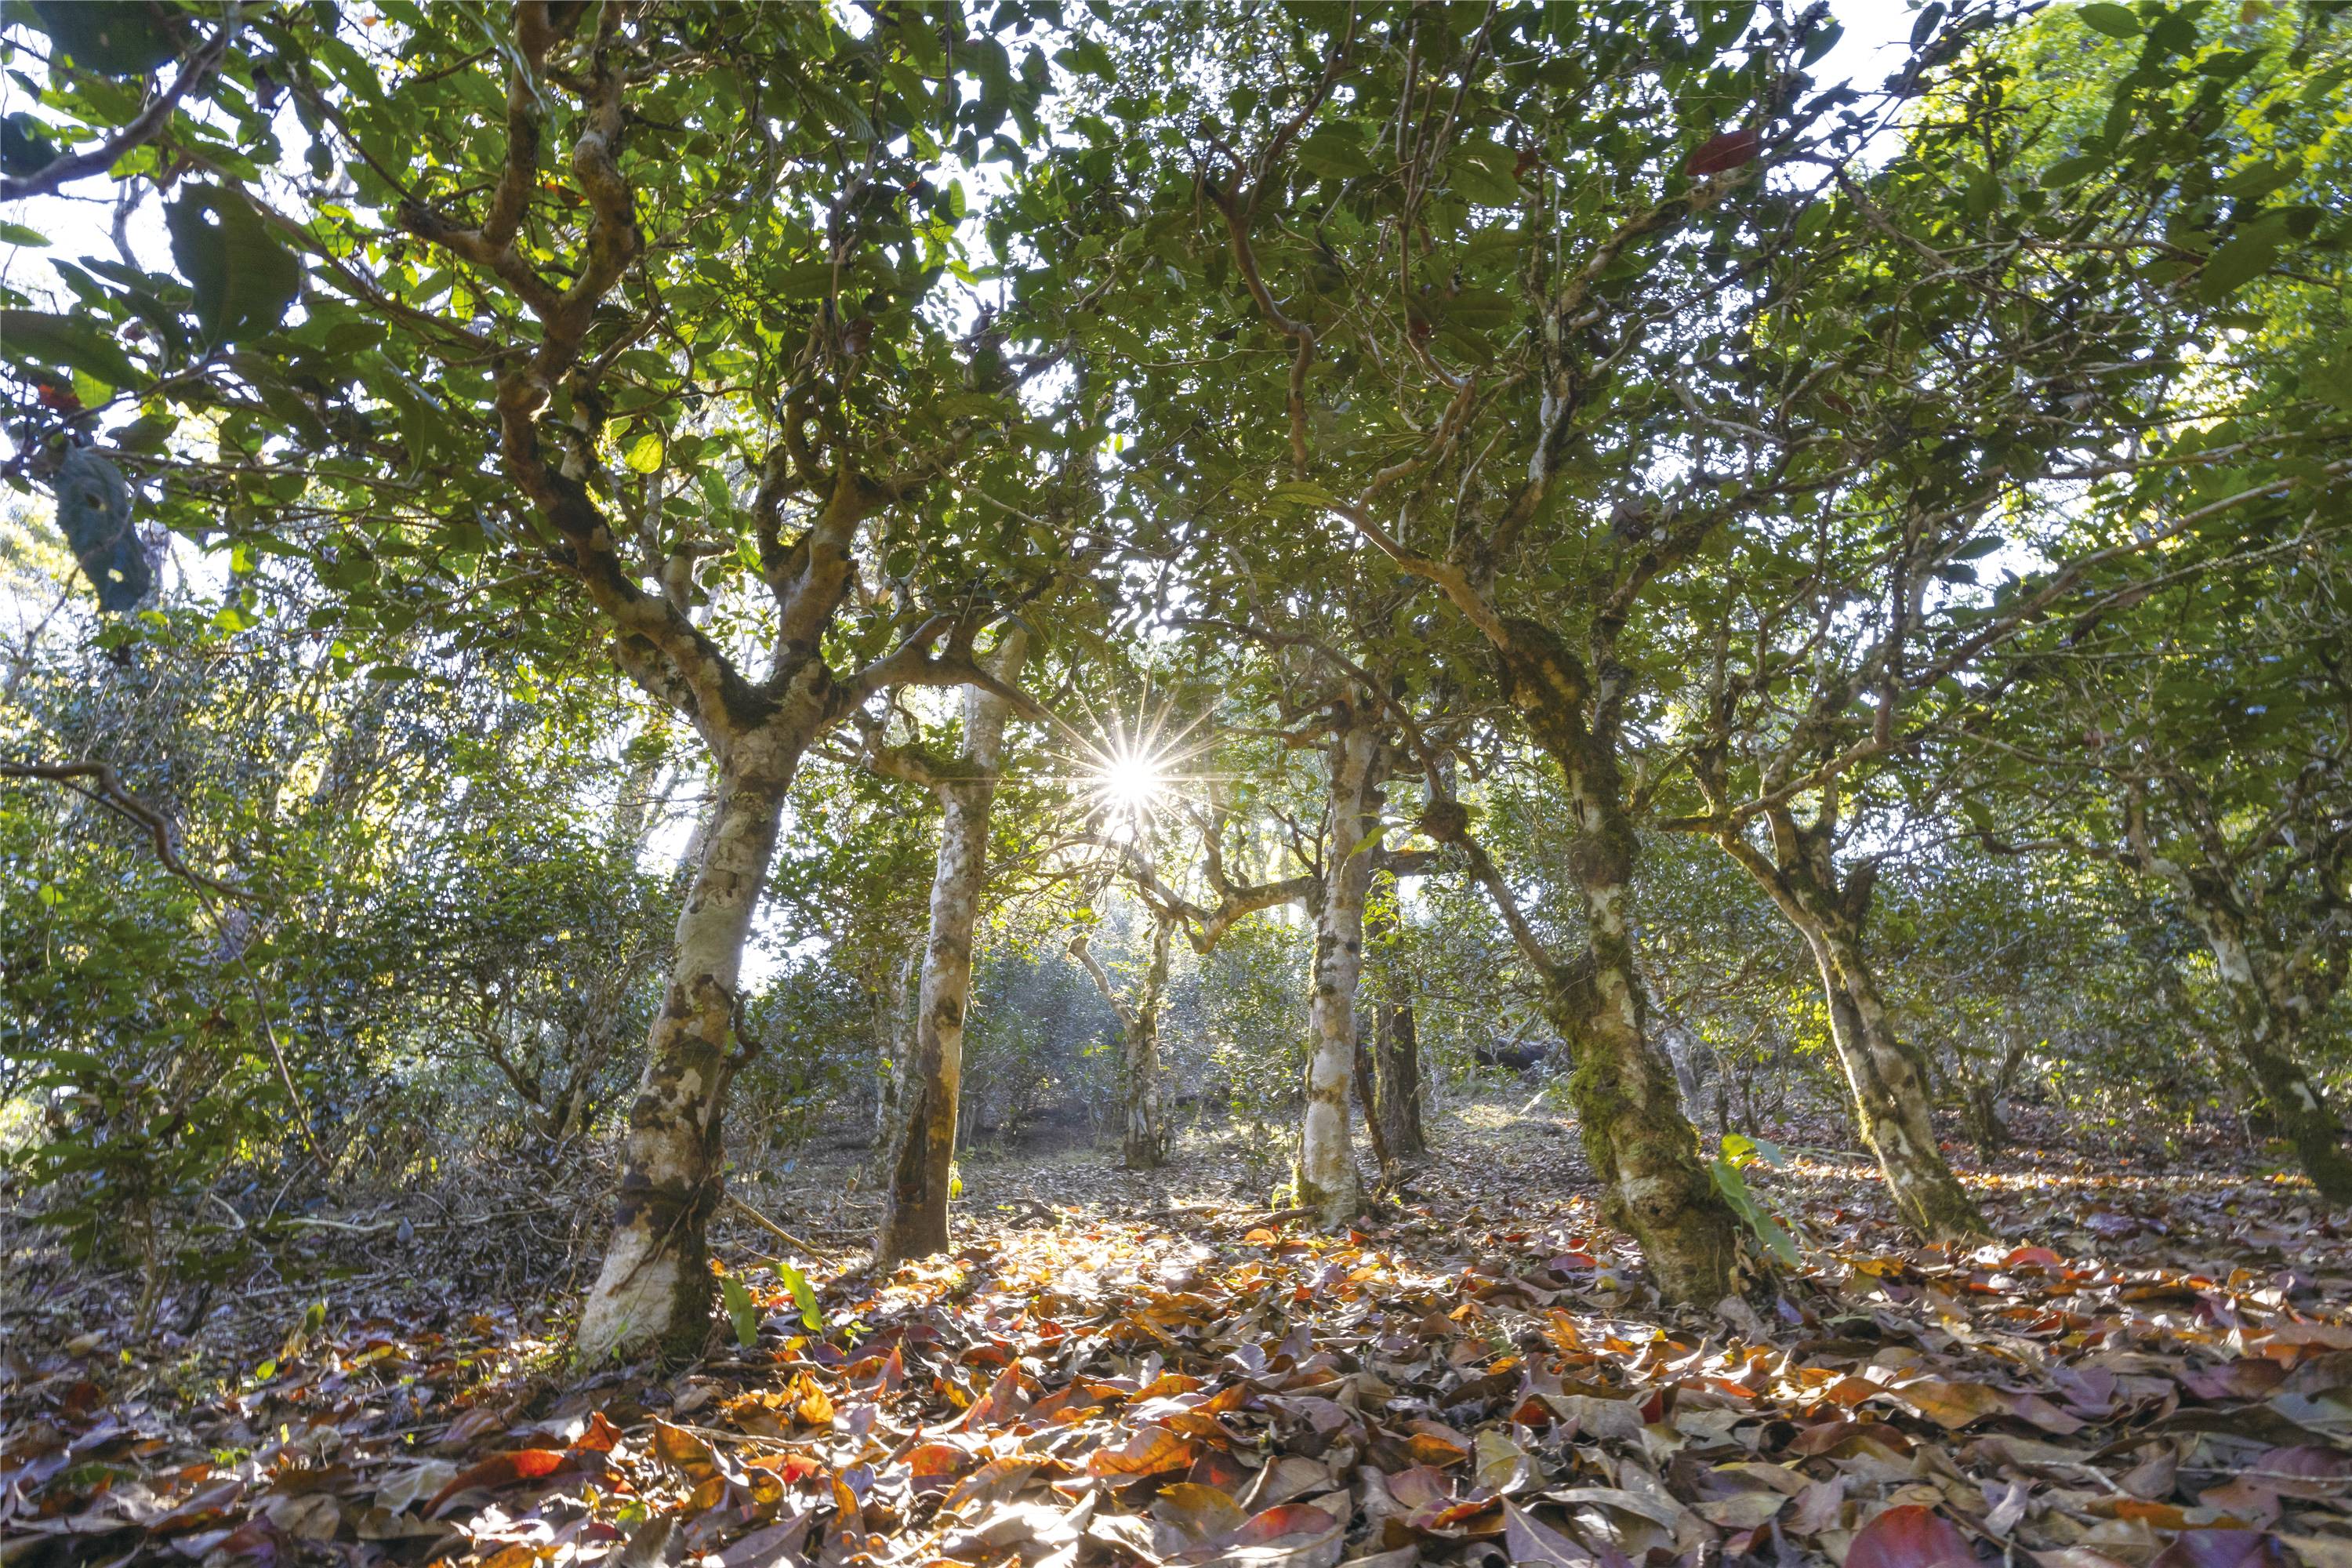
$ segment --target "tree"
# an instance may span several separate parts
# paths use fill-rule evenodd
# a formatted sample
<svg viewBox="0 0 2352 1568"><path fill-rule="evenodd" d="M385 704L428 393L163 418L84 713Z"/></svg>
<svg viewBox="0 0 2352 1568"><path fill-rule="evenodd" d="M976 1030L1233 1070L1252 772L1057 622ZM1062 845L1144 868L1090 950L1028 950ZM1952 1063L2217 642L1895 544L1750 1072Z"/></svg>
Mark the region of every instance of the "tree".
<svg viewBox="0 0 2352 1568"><path fill-rule="evenodd" d="M878 1268L941 1251L949 1247L948 1209L961 1078L961 1042L970 996L973 936L987 872L990 817L1004 762L1004 731L1013 706L1010 697L974 688L966 694L959 752L935 763L912 747L869 748L873 766L932 790L941 801L942 815L912 1055L904 1067L898 1125L887 1130L891 1141L885 1210L875 1252ZM996 683L1004 687L1018 679L1028 649L1029 631L1018 619L1007 623L983 666Z"/></svg>
<svg viewBox="0 0 2352 1568"><path fill-rule="evenodd" d="M65 272L91 318L152 322L141 353L101 353L72 319L16 320L10 357L76 363L156 408L123 457L163 488L158 515L193 537L227 512L256 545L316 551L347 588L345 617L421 619L458 640L489 634L539 579L565 582L545 630L583 616L633 681L689 721L709 753L716 801L634 1106L613 1237L579 1331L589 1358L699 1342L710 1288L701 1237L721 1184L720 1122L729 1081L746 1061L734 1030L740 953L801 759L814 742L888 686L968 677L971 617L933 612L979 558L1058 554L941 479L979 482L1024 422L1005 342L1046 326L1025 285L968 332L941 326L966 195L943 163L972 164L1003 125L1034 123L1047 73L955 15L897 16L856 37L820 13L780 7L733 13L526 3L489 53L460 14L408 7L381 39L335 11L272 13L234 40L212 101L244 127L259 156L222 160L190 120L173 120L152 143L212 173L216 184L183 183L169 216L181 282L109 262ZM218 418L238 458L215 468L172 443L178 411ZM862 592L868 522L888 512L890 548L915 555L877 596ZM271 116L281 94L310 138L307 176L286 157ZM1066 276L1050 266L1021 270L1041 305Z"/></svg>
<svg viewBox="0 0 2352 1568"><path fill-rule="evenodd" d="M1092 949L1087 932L1074 934L1066 947L1070 956L1081 964L1118 1018L1122 1033L1118 1076L1122 1161L1129 1170L1155 1170L1166 1162L1171 1138L1164 1102L1160 1040L1160 1024L1177 916L1155 909L1150 917L1148 957L1131 991L1123 993Z"/></svg>

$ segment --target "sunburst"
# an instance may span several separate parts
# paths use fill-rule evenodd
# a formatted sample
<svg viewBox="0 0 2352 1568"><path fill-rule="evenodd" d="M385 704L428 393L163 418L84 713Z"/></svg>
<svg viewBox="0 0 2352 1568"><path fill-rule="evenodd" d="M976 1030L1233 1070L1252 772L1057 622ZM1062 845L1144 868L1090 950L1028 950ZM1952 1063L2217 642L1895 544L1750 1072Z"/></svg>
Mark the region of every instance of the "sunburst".
<svg viewBox="0 0 2352 1568"><path fill-rule="evenodd" d="M1067 735L1063 770L1086 799L1089 827L1122 843L1147 836L1156 825L1192 805L1205 804L1205 788L1215 777L1194 768L1214 744L1200 734L1213 715L1213 708L1184 721L1171 700L1156 702L1148 686L1131 714L1098 713L1083 696L1078 699L1094 733Z"/></svg>

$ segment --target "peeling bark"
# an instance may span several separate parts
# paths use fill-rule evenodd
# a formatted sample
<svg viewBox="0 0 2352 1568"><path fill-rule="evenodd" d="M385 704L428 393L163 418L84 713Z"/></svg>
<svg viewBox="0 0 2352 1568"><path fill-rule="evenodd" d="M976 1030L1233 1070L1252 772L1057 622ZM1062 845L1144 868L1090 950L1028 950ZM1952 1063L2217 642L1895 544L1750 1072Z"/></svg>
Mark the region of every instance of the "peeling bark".
<svg viewBox="0 0 2352 1568"><path fill-rule="evenodd" d="M921 980L914 1049L907 1064L876 1252L877 1268L886 1271L902 1261L944 1251L950 1245L949 1210L961 1088L962 1038L969 1003L973 937L985 878L990 817L1002 771L1003 733L1012 705L992 693L967 688L961 751L952 774L936 781L944 808ZM1008 625L988 663L991 675L1007 683L1016 679L1026 652L1027 632L1017 621Z"/></svg>
<svg viewBox="0 0 2352 1568"><path fill-rule="evenodd" d="M1292 1201L1330 1225L1354 1218L1363 1207L1363 1189L1349 1142L1349 1091L1357 1051L1356 1005L1361 976L1365 915L1379 829L1377 793L1381 746L1378 736L1362 716L1347 711L1328 748L1329 850L1318 907L1306 1098Z"/></svg>

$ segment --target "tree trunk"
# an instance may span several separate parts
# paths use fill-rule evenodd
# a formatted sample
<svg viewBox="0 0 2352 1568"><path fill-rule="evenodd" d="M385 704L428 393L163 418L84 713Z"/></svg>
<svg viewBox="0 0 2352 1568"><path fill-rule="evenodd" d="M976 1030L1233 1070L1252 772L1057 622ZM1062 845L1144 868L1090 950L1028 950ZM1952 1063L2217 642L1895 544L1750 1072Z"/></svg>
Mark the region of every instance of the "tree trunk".
<svg viewBox="0 0 2352 1568"><path fill-rule="evenodd" d="M1121 1092L1124 1129L1122 1153L1125 1167L1135 1170L1157 1169L1166 1162L1170 1141L1163 1103L1163 1089L1158 1035L1160 1004L1169 968L1174 923L1165 920L1154 921L1150 957L1140 992L1126 1023L1122 1057Z"/></svg>
<svg viewBox="0 0 2352 1568"><path fill-rule="evenodd" d="M1328 749L1329 844L1324 882L1318 902L1307 1091L1292 1200L1328 1226L1354 1218L1363 1208L1363 1192L1350 1142L1349 1094L1357 1046L1355 1007L1361 973L1365 913L1373 859L1367 840L1377 834L1378 736L1360 717L1345 717Z"/></svg>
<svg viewBox="0 0 2352 1568"><path fill-rule="evenodd" d="M1504 695L1527 723L1532 738L1563 772L1576 835L1569 865L1589 927L1589 949L1577 963L1544 968L1544 1010L1575 1058L1569 1087L1589 1162L1602 1189L1604 1213L1641 1244L1663 1298L1669 1302L1712 1306L1746 1282L1740 1223L1716 1187L1700 1155L1697 1133L1683 1112L1671 1065L1647 1031L1646 1001L1633 962L1631 888L1638 841L1623 807L1616 738L1619 692L1594 689L1584 668L1550 630L1530 620L1505 620L1496 661ZM1586 723L1586 701L1593 703L1595 722Z"/></svg>
<svg viewBox="0 0 2352 1568"><path fill-rule="evenodd" d="M1176 922L1173 917L1155 912L1150 958L1132 1003L1122 997L1108 972L1092 953L1087 936L1082 932L1070 940L1066 951L1082 965L1120 1021L1122 1035L1117 1090L1122 1126L1122 1160L1128 1169L1156 1169L1165 1163L1170 1141L1158 1048L1158 1026Z"/></svg>
<svg viewBox="0 0 2352 1568"><path fill-rule="evenodd" d="M1833 931L1814 944L1828 995L1832 1036L1855 1104L1861 1136L1877 1159L1898 1212L1908 1226L1929 1240L1976 1240L1992 1235L1977 1205L1951 1171L1937 1144L1932 1125L1924 1062L1895 1033L1859 940Z"/></svg>
<svg viewBox="0 0 2352 1568"><path fill-rule="evenodd" d="M1806 940L1822 975L1836 1052L1849 1088L1861 1137L1881 1168L1902 1223L1925 1238L1936 1241L1984 1238L1991 1234L1978 1206L1948 1167L1933 1133L1926 1065L1894 1028L1860 934L1874 881L1863 871L1841 884L1831 853L1831 817L1801 829L1790 813L1775 810L1765 815L1774 846L1769 855L1738 831L1718 834L1716 841L1747 871Z"/></svg>
<svg viewBox="0 0 2352 1568"><path fill-rule="evenodd" d="M651 1026L638 1095L631 1108L614 1226L600 1273L583 1305L576 1342L582 1361L593 1364L653 1348L667 1357L695 1353L709 1330L712 1287L706 1241L707 1220L720 1200L723 1180L721 1116L727 1088L741 1058L730 1053L741 954L777 838L782 810L803 745L759 733L737 742L720 768L703 850L677 928L675 956L663 1004Z"/></svg>
<svg viewBox="0 0 2352 1568"><path fill-rule="evenodd" d="M875 1114L873 1174L877 1181L886 1173L892 1142L900 1122L898 1110L907 1064L914 1055L914 1027L919 1004L919 952L911 946L877 993L875 1023L877 1089Z"/></svg>
<svg viewBox="0 0 2352 1568"><path fill-rule="evenodd" d="M2301 1059L2294 1012L2283 1005L2233 915L2204 900L2191 901L2190 910L2214 953L2218 976L2228 1003L2239 1053L2259 1085L2280 1131L2323 1199L2334 1206L2352 1206L2352 1159L2344 1149L2342 1127Z"/></svg>
<svg viewBox="0 0 2352 1568"><path fill-rule="evenodd" d="M961 1047L970 989L973 934L985 876L990 817L1002 766L1003 737L1011 705L994 695L967 689L959 774L938 784L944 806L921 982L915 1047L907 1068L876 1251L877 1268L886 1272L900 1262L946 1250L961 1073ZM991 673L1008 682L1017 678L1026 647L1026 632L1017 621L1007 626L990 661Z"/></svg>
<svg viewBox="0 0 2352 1568"><path fill-rule="evenodd" d="M1410 978L1402 964L1396 936L1400 925L1391 898L1376 900L1367 916L1368 943L1374 955L1374 1041L1370 1056L1371 1092L1367 1106L1368 1124L1377 1124L1379 1144L1391 1162L1417 1159L1426 1152L1421 1102L1422 1089L1417 1031Z"/></svg>
<svg viewBox="0 0 2352 1568"><path fill-rule="evenodd" d="M1991 1160L2007 1150L2012 1138L2002 1110L2018 1072L2036 1037L2021 1026L2011 1026L2010 1040L1990 1077L1979 1077L1966 1054L1955 1052L1958 1073L1966 1081L1966 1112L1970 1138L1981 1159Z"/></svg>

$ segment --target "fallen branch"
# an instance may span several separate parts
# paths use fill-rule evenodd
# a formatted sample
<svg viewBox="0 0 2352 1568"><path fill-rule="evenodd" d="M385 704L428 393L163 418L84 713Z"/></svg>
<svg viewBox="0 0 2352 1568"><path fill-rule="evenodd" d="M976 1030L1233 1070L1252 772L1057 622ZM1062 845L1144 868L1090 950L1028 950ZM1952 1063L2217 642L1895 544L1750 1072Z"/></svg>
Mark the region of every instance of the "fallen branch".
<svg viewBox="0 0 2352 1568"><path fill-rule="evenodd" d="M727 1201L746 1216L781 1239L809 1256L828 1263L835 1262L835 1255L819 1248L798 1237L766 1216L736 1194L730 1192L726 1194Z"/></svg>

